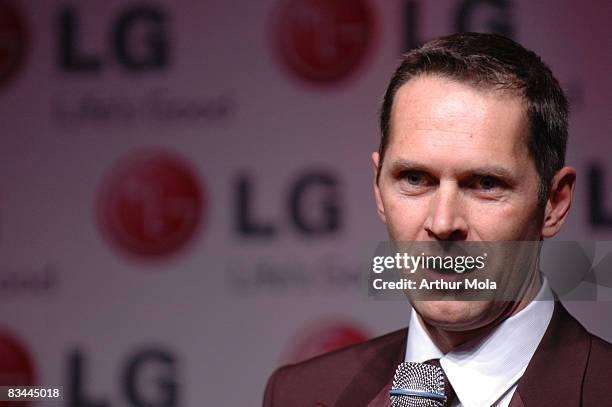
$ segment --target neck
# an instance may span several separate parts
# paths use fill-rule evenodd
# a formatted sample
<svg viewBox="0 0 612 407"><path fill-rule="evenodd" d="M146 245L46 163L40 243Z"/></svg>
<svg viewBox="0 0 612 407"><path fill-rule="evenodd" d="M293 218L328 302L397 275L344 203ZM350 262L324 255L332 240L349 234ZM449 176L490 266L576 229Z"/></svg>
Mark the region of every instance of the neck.
<svg viewBox="0 0 612 407"><path fill-rule="evenodd" d="M461 331L455 331L442 328L431 324L424 320L419 315L418 317L429 336L437 347L445 354L465 343L487 335L491 332L502 322L506 319L518 313L526 307L535 297L541 288L541 284L539 273L533 273L532 278L529 283L523 296L517 301L508 301L504 303L504 306L500 313L495 319L481 327L469 330Z"/></svg>

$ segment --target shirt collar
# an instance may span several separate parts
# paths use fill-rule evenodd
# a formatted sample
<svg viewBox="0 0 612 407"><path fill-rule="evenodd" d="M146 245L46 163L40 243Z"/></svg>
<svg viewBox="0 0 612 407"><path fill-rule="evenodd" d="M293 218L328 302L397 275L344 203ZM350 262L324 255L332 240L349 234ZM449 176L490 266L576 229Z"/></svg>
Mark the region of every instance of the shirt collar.
<svg viewBox="0 0 612 407"><path fill-rule="evenodd" d="M476 407L492 405L500 398L520 379L544 334L552 317L554 306L552 292L544 276L541 288L534 300L518 313L506 319L487 336L467 343L444 355L433 342L425 330L416 312L412 312L406 347L405 362L423 362L430 359L440 359L441 364L463 407Z"/></svg>

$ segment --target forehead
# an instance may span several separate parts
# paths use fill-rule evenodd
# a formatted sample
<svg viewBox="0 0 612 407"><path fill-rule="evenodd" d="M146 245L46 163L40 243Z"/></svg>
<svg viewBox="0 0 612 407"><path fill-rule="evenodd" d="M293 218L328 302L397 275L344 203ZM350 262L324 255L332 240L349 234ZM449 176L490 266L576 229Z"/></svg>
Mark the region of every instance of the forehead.
<svg viewBox="0 0 612 407"><path fill-rule="evenodd" d="M424 75L410 80L399 89L395 96L390 121L390 140L387 152L431 154L435 153L436 147L443 148L447 152L454 152L466 159L506 161L528 154L527 146L528 124L524 100L519 95L506 91L483 89L438 76Z"/></svg>

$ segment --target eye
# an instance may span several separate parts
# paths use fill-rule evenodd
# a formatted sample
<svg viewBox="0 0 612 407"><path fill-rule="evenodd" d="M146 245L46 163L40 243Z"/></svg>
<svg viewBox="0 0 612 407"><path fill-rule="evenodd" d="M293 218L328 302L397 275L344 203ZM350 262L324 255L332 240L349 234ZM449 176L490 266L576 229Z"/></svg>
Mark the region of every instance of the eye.
<svg viewBox="0 0 612 407"><path fill-rule="evenodd" d="M403 174L403 178L410 184L415 186L419 186L420 185L425 181L424 176L420 173L412 171Z"/></svg>
<svg viewBox="0 0 612 407"><path fill-rule="evenodd" d="M434 181L432 179L428 174L421 171L413 170L405 170L407 171L402 171L399 175L400 186L403 192L407 194L414 195L423 193L428 191L432 186Z"/></svg>
<svg viewBox="0 0 612 407"><path fill-rule="evenodd" d="M407 170L400 173L399 178L406 184L411 187L421 187L425 186L430 185L432 181L431 178L428 174L421 171L413 170Z"/></svg>
<svg viewBox="0 0 612 407"><path fill-rule="evenodd" d="M503 182L500 180L494 177L490 176L481 176L477 181L475 186L479 189L487 191L503 186Z"/></svg>

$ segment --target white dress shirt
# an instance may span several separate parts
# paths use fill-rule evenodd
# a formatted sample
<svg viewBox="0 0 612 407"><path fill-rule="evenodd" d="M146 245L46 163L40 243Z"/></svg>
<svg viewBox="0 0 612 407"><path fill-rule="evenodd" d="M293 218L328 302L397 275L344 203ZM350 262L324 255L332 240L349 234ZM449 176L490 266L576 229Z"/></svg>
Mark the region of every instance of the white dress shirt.
<svg viewBox="0 0 612 407"><path fill-rule="evenodd" d="M420 318L416 312L412 312L407 341L405 362L423 362L430 359L440 359L440 363L457 395L451 407L507 407L516 389L517 385L545 332L552 317L554 306L552 292L544 277L542 285L535 299L524 309L500 323L488 336L466 343L444 355L432 341L423 326Z"/></svg>

